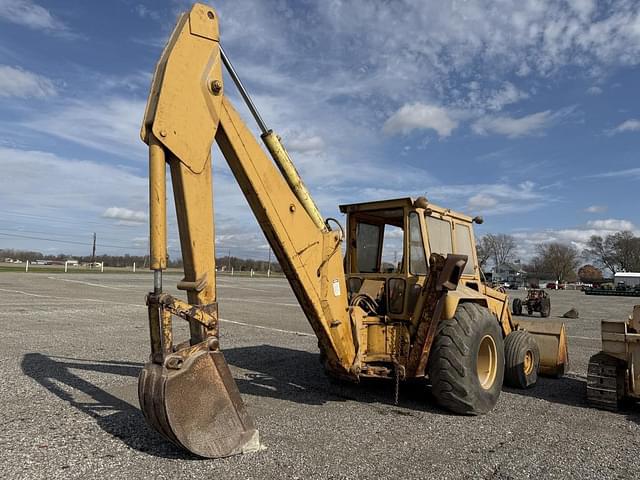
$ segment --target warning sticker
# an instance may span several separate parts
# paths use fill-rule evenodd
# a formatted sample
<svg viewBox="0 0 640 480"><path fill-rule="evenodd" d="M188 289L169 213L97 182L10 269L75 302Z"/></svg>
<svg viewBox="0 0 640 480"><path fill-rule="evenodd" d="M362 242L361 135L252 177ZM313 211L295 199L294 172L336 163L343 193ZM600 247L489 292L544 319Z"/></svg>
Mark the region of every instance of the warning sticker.
<svg viewBox="0 0 640 480"><path fill-rule="evenodd" d="M341 294L340 284L338 279L336 279L332 282L333 288L333 292L336 297L340 296Z"/></svg>

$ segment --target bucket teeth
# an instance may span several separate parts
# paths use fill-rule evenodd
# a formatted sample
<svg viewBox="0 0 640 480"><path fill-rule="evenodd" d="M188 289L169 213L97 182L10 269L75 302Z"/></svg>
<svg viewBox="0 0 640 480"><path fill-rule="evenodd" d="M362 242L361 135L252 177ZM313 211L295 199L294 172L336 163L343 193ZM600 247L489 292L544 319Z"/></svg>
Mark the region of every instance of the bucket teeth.
<svg viewBox="0 0 640 480"><path fill-rule="evenodd" d="M254 451L260 448L258 433L251 418L246 411L239 392L223 355L220 351L202 350L187 357L179 369L172 369L150 362L146 364L139 377L138 389L140 405L144 415L150 425L164 437L180 447L200 456L208 458L216 458Z"/></svg>

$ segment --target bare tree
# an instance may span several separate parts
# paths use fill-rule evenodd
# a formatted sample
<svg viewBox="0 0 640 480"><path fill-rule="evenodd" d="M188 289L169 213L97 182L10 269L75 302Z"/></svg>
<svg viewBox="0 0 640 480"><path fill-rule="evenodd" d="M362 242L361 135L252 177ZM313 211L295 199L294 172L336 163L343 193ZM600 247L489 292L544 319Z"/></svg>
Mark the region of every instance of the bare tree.
<svg viewBox="0 0 640 480"><path fill-rule="evenodd" d="M640 238L635 236L631 231L622 231L607 236L604 238L595 235L591 237L584 252L587 257L591 258L609 270L614 274L618 271L636 271L640 270Z"/></svg>
<svg viewBox="0 0 640 480"><path fill-rule="evenodd" d="M609 235L605 240L603 237L596 235L592 235L587 243L587 247L584 252L587 257L592 259L606 268L610 270L612 274L615 274L618 268L616 264L613 245Z"/></svg>
<svg viewBox="0 0 640 480"><path fill-rule="evenodd" d="M513 236L505 234L487 234L481 240L486 243L485 248L490 252L490 256L493 260L496 266L502 265L512 259L516 246L516 242Z"/></svg>
<svg viewBox="0 0 640 480"><path fill-rule="evenodd" d="M555 242L553 243L542 244L537 247L538 256L537 263L542 266L544 271L548 272L553 275L558 282L563 282L575 277L575 272L579 262L579 252L572 246Z"/></svg>
<svg viewBox="0 0 640 480"><path fill-rule="evenodd" d="M635 237L631 231L623 231L611 235L606 239L611 241L613 249L615 262L619 265L620 269L626 271L636 271L640 270L640 237Z"/></svg>
<svg viewBox="0 0 640 480"><path fill-rule="evenodd" d="M488 243L486 236L482 236L476 244L476 252L480 269L484 271L484 267L489 259L492 255L491 249L489 247Z"/></svg>

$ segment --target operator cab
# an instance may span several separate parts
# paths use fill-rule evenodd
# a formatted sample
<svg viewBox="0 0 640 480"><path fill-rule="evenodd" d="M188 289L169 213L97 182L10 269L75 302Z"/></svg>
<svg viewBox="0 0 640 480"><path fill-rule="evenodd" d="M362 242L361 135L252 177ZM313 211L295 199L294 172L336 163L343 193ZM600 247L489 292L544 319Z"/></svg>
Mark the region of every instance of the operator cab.
<svg viewBox="0 0 640 480"><path fill-rule="evenodd" d="M368 301L371 313L386 316L393 320L411 321L414 314L418 297L426 279L429 269L428 261L431 253L446 255L452 253L467 255L468 259L461 281L475 289L480 285L471 217L429 204L423 196L417 199L408 198L344 205L340 205L340 211L347 214L347 246L345 260L346 279L350 298L361 295L374 300L373 305Z"/></svg>

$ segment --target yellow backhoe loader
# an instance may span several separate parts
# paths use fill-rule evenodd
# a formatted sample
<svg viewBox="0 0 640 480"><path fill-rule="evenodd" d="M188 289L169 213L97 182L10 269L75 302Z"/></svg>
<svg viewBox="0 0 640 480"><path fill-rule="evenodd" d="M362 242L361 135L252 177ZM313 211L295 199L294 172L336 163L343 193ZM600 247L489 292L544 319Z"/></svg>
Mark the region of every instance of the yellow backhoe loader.
<svg viewBox="0 0 640 480"><path fill-rule="evenodd" d="M320 214L277 135L265 125L220 44L217 13L207 5L195 4L190 12L181 15L156 68L140 135L149 148L151 269L154 273L154 287L147 300L152 353L139 378L139 401L148 423L170 441L200 456L215 458L259 449L258 431L246 410L219 345L212 192L211 147L215 139L276 256L318 340L321 360L330 376L355 382L364 377L387 378L396 384L407 379L428 379L435 399L444 407L460 414L484 414L494 407L504 382L520 388L534 385L538 374L562 375L568 362L563 324L522 324L511 319L507 295L482 284L476 256L472 224L480 220L432 204L422 196L340 206L346 217L346 227ZM186 302L163 292L162 273L166 266L166 165L172 181L185 275L177 287L186 292ZM261 129L263 148L243 121L225 93L223 65ZM190 339L182 344L173 340L172 319L177 316L189 322ZM386 238L402 236L401 255L393 262L383 261Z"/></svg>
<svg viewBox="0 0 640 480"><path fill-rule="evenodd" d="M616 411L623 403L640 400L640 305L636 305L627 321L616 321L602 320L601 326L602 350L590 358L588 366L587 379L587 401L591 406L606 410Z"/></svg>

